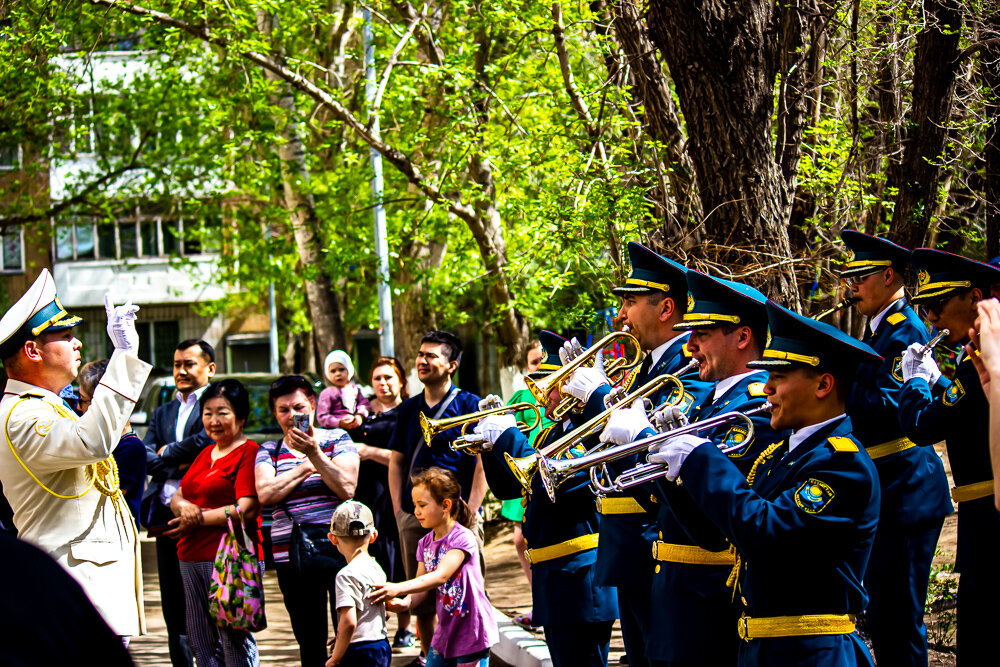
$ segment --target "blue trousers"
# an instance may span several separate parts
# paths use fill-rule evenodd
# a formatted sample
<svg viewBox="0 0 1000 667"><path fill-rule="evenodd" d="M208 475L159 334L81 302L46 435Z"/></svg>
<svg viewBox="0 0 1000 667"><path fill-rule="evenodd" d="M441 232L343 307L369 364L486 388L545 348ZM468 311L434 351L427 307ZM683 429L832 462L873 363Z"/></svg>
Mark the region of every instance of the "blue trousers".
<svg viewBox="0 0 1000 667"><path fill-rule="evenodd" d="M936 546L944 518L911 525L878 525L865 580L870 599L865 618L866 628L871 638L875 657L879 667L924 667L928 664L927 633L924 618L928 579Z"/></svg>
<svg viewBox="0 0 1000 667"><path fill-rule="evenodd" d="M607 667L608 654L613 621L603 621L599 622L549 625L544 626L544 633L554 667Z"/></svg>
<svg viewBox="0 0 1000 667"><path fill-rule="evenodd" d="M390 667L392 658L391 647L387 640L377 640L375 641L359 642L350 644L340 663L340 667Z"/></svg>
<svg viewBox="0 0 1000 667"><path fill-rule="evenodd" d="M625 651L628 657L630 667L649 667L650 663L647 657L645 645L648 629L649 620L650 590L630 587L617 587L621 630Z"/></svg>

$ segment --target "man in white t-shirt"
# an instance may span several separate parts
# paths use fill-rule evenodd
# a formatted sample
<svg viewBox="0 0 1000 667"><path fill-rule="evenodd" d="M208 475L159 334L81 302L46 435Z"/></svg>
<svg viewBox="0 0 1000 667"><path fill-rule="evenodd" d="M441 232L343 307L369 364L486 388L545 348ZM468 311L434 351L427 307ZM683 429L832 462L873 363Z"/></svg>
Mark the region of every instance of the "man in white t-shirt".
<svg viewBox="0 0 1000 667"><path fill-rule="evenodd" d="M368 599L369 592L376 586L385 585L387 578L377 561L368 554L368 547L378 536L370 509L357 501L345 501L337 507L332 516L329 538L349 563L336 574L336 606L339 618L335 645L326 666L343 665L362 665L374 667L389 667L391 662L391 648L387 640L385 603L372 604Z"/></svg>

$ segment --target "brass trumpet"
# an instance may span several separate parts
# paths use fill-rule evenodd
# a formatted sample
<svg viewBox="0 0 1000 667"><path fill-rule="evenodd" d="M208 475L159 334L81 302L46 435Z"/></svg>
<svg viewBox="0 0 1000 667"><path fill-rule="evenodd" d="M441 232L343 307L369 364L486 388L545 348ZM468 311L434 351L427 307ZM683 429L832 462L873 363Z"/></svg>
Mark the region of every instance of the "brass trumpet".
<svg viewBox="0 0 1000 667"><path fill-rule="evenodd" d="M484 448L490 448L487 442L468 442L465 438L471 425L490 415L501 414L530 410L534 412L534 419L531 423L518 422L517 428L523 432L531 431L541 422L542 416L538 406L532 403L523 402L510 405L501 405L472 413L448 418L434 419L429 418L424 414L420 413L420 425L426 444L430 446L432 439L436 434L453 427L462 426L461 432L462 436L451 443L452 449L474 455Z"/></svg>
<svg viewBox="0 0 1000 667"><path fill-rule="evenodd" d="M582 409L578 400L570 396L566 396L562 390L563 385L575 371L589 361L592 365L598 353L618 339L635 347L634 358L625 357L612 359L605 366L605 372L610 379L615 374L630 370L642 362L642 351L639 343L635 337L625 331L616 331L607 335L570 362L543 378L537 380L530 378L525 379L527 387L538 402L543 405L547 404L549 394L554 388L558 388L563 398L553 412L553 419L560 422L570 410Z"/></svg>
<svg viewBox="0 0 1000 667"><path fill-rule="evenodd" d="M695 433L720 427L731 422L742 421L746 423L748 430L746 437L740 444L729 447L719 447L723 453L728 453L741 447L755 436L755 429L751 417L770 412L772 407L769 402L759 406L744 412L734 411L725 413L675 429L635 441L626 445L616 447L616 452L606 450L597 454L614 455L603 460L595 460L585 467L591 469L591 483L596 493L602 494L622 492L630 488L654 481L665 474L667 467L661 463L643 463L623 472L610 484L602 484L594 467L638 453L652 445L657 444L676 436ZM540 470L545 483L546 473L550 475L551 482L557 486L563 479L577 470L568 472L568 466L552 466L552 470Z"/></svg>
<svg viewBox="0 0 1000 667"><path fill-rule="evenodd" d="M850 296L844 299L834 306L815 315L811 316L811 319L820 320L838 311L851 306L859 300L856 297Z"/></svg>
<svg viewBox="0 0 1000 667"><path fill-rule="evenodd" d="M514 475L526 490L530 490L532 480L537 464L540 460L560 458L575 447L584 443L587 439L600 433L606 425L608 420L615 409L626 407L637 400L647 400L666 386L673 384L678 390L675 400L668 400L647 410L650 414L668 405L680 403L684 395L684 386L678 376L682 375L698 365L697 359L678 371L677 375L663 374L651 380L630 394L620 399L579 427L572 430L538 452L524 457L514 458L505 452L505 459ZM612 446L605 443L599 443L594 450Z"/></svg>

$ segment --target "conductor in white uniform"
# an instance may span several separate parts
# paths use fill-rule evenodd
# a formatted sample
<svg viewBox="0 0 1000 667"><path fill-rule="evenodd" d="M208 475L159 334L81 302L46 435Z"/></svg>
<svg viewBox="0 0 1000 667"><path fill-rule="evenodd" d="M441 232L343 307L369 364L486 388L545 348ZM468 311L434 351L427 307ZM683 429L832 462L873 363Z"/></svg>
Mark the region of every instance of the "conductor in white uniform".
<svg viewBox="0 0 1000 667"><path fill-rule="evenodd" d="M0 421L5 432L0 447L0 481L13 510L19 537L38 546L62 565L80 584L111 629L123 638L145 632L137 531L120 490L113 453L151 368L137 357L138 337L134 325L136 305L113 306L107 295L108 332L116 348L107 370L96 389L89 410L79 419L57 393L75 379L81 362L81 343L72 333L81 318L70 316L57 300L53 280L47 269L0 321L0 353L8 378L0 406Z"/></svg>

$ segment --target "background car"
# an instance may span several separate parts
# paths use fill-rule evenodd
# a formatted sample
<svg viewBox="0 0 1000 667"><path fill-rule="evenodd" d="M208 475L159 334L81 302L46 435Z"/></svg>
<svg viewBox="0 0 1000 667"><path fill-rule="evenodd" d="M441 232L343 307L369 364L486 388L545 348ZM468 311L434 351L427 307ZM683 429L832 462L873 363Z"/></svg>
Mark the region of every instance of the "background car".
<svg viewBox="0 0 1000 667"><path fill-rule="evenodd" d="M246 437L258 443L281 437L281 429L271 415L268 403L268 391L272 383L281 376L267 373L248 373L244 374L217 374L212 378L212 382L230 378L240 381L247 389L250 400L250 413L244 431ZM176 390L172 376L149 379L140 399L130 418L130 422L139 437L144 437L152 414L157 407L173 399ZM313 374L301 374L312 382L317 396L325 387L322 381Z"/></svg>

